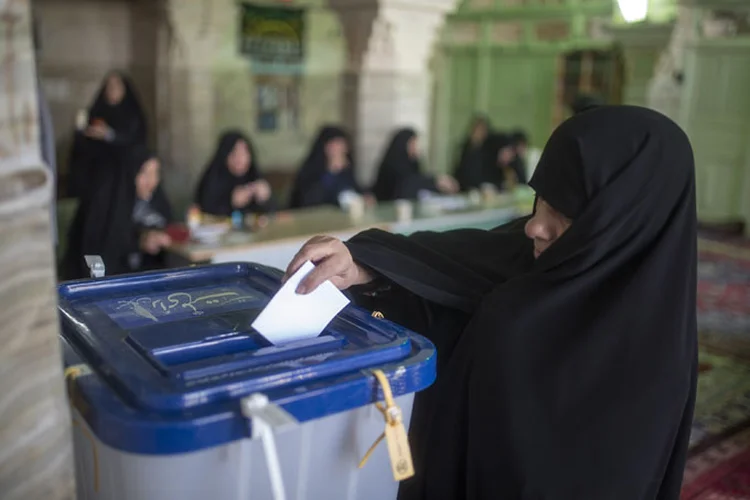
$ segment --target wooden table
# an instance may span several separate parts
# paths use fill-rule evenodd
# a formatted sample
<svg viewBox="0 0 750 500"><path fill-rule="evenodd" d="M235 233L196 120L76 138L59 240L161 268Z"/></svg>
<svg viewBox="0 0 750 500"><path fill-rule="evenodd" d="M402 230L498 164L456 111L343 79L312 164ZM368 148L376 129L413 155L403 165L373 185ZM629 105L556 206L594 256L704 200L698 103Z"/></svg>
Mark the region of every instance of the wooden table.
<svg viewBox="0 0 750 500"><path fill-rule="evenodd" d="M416 203L414 217L407 221L398 221L395 206L391 204L381 204L369 210L362 217L354 218L335 207L324 207L292 211L279 214L272 219L268 226L254 232L246 231L230 231L216 243L189 242L175 245L168 249L170 266L182 266L193 263L219 263L247 261L283 269L307 240L316 235L325 234L345 240L366 229L377 228L403 234L409 234L416 231L442 231L466 227L486 229L499 225L519 215L520 211L511 200L501 199L491 205L444 213L428 213Z"/></svg>

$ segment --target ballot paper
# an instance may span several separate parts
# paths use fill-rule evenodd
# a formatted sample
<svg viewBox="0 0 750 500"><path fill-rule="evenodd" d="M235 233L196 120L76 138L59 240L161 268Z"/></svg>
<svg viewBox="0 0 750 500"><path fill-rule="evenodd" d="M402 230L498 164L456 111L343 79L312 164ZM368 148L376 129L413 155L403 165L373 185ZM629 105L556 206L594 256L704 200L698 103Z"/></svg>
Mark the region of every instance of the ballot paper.
<svg viewBox="0 0 750 500"><path fill-rule="evenodd" d="M253 322L252 327L269 341L276 345L317 337L333 319L349 302L348 298L329 281L325 282L314 291L305 295L297 294L296 289L305 276L314 269L314 265L308 261L294 274L287 281Z"/></svg>

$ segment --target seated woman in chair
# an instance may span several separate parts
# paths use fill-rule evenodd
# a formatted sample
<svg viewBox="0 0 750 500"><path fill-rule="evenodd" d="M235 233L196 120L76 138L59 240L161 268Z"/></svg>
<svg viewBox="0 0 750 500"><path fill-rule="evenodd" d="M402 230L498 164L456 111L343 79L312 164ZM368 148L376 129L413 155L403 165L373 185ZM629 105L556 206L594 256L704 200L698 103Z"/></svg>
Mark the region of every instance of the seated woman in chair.
<svg viewBox="0 0 750 500"><path fill-rule="evenodd" d="M258 166L257 156L249 138L238 131L228 131L221 136L215 153L205 170L196 194L195 202L202 212L219 216L229 216L236 210L246 213L264 213L272 210L274 206L270 185L261 175Z"/></svg>
<svg viewBox="0 0 750 500"><path fill-rule="evenodd" d="M160 185L160 160L144 147L136 147L123 157L116 164L101 171L102 176L98 181L98 187L82 198L68 236L68 246L63 267L63 277L67 279L85 278L89 275L84 259L84 255L100 255L104 261L107 276L163 267L164 263L163 249L171 244L171 239L165 231L172 218L171 207Z"/></svg>

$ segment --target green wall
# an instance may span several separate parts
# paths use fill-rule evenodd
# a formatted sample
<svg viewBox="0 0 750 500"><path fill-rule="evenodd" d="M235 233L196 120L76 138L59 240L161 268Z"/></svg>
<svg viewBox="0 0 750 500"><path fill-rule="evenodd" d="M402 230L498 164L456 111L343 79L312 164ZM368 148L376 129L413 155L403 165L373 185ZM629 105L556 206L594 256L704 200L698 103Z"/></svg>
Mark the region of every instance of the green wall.
<svg viewBox="0 0 750 500"><path fill-rule="evenodd" d="M455 165L459 148L472 117L479 113L488 115L495 126L502 129L523 128L530 134L532 145L542 147L560 117L557 98L560 58L566 52L580 49L609 47L609 42L594 39L593 20L610 20L613 14L613 0L561 0L556 3L545 3L540 0L525 3L481 0L463 2L458 11L449 16L441 37L437 62L436 107L433 118L436 130L433 151L433 168L438 171L450 171Z"/></svg>
<svg viewBox="0 0 750 500"><path fill-rule="evenodd" d="M214 101L215 105L213 120L217 135L221 130L229 128L241 128L251 135L263 165L274 170L295 170L305 155L320 126L327 123L340 123L342 116L342 77L346 62L346 43L337 14L326 7L326 0L292 0L287 5L306 8L305 42L306 56L304 72L298 78L299 114L299 125L296 129L282 126L276 131L266 132L257 130L258 75L254 74L251 62L238 52L239 4L233 0L212 0L221 3L220 18L214 21L216 25L217 48L212 63ZM252 3L279 6L279 1L256 1Z"/></svg>
<svg viewBox="0 0 750 500"><path fill-rule="evenodd" d="M707 221L740 218L750 222L750 141L750 61L750 37L699 41L688 48L686 55L685 79L686 85L682 99L682 114L680 122L690 137L695 154L698 210L700 218Z"/></svg>

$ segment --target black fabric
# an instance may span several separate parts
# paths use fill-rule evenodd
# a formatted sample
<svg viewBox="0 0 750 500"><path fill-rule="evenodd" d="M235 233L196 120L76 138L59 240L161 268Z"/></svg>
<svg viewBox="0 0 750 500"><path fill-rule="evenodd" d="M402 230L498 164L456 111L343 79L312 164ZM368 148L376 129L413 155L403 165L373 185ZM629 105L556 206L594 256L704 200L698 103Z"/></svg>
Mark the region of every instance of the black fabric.
<svg viewBox="0 0 750 500"><path fill-rule="evenodd" d="M530 185L551 205L574 220L570 228L535 261L530 257L533 248L522 232L523 220L493 231L454 231L441 234L423 233L405 237L371 230L347 242L355 260L392 281L397 300L384 300L386 316L407 317L438 345L438 376L436 385L417 396L410 431L417 476L401 485L400 500L467 499L547 499L678 500L687 450L696 389L696 217L693 155L687 137L678 126L656 111L626 106L596 108L566 121L552 134ZM369 307L381 307L371 296Z"/></svg>
<svg viewBox="0 0 750 500"><path fill-rule="evenodd" d="M525 154L521 155L518 149L521 145L528 146L529 141L528 136L523 130L515 130L510 136L511 142L516 149L516 158L512 161L511 166L515 173L519 184L528 184L527 165Z"/></svg>
<svg viewBox="0 0 750 500"><path fill-rule="evenodd" d="M483 181L483 174L484 164L486 160L485 149L485 145L487 138L479 144L474 144L471 139L475 129L479 126L486 126L488 137L491 133L491 126L488 119L482 116L478 116L473 121L468 134L462 145L459 160L454 172L454 178L458 181L462 191L471 191L469 190L480 188Z"/></svg>
<svg viewBox="0 0 750 500"><path fill-rule="evenodd" d="M463 148L459 164L455 170L454 175L459 184L462 191L468 191L481 187L483 180L483 173L485 157L482 145L477 145L467 142Z"/></svg>
<svg viewBox="0 0 750 500"><path fill-rule="evenodd" d="M409 156L407 147L409 140L416 136L415 130L405 128L396 132L384 154L380 164L373 192L377 199L381 201L390 201L398 199L415 199L420 191L426 190L431 191L437 191L434 178L421 173L418 159L414 159Z"/></svg>
<svg viewBox="0 0 750 500"><path fill-rule="evenodd" d="M89 121L102 120L116 133L111 142L122 145L146 144L146 122L143 110L131 79L126 75L120 72L113 72L106 77L92 105L89 109ZM106 87L108 79L113 74L119 77L126 89L123 98L118 104L113 106L109 104L106 98Z"/></svg>
<svg viewBox="0 0 750 500"><path fill-rule="evenodd" d="M205 169L196 193L195 202L203 212L219 216L230 216L234 209L232 205L232 194L235 188L262 179L258 165L256 152L250 139L239 131L226 131L220 138L214 155ZM243 176L236 176L228 169L228 158L235 146L240 140L246 143L251 154L250 167ZM253 200L241 210L246 213L265 213L273 210L275 204L272 197L266 203L260 204Z"/></svg>
<svg viewBox="0 0 750 500"><path fill-rule="evenodd" d="M507 164L501 164L499 158L499 154L502 149L513 146L510 136L500 133L495 133L490 136L485 143L484 153L485 157L485 161L483 167L482 183L489 183L495 185L496 189L503 190L506 186L506 169L514 169L512 162Z"/></svg>
<svg viewBox="0 0 750 500"><path fill-rule="evenodd" d="M114 275L140 270L131 268L132 254L139 253L139 241L142 230L164 228L142 227L135 218L134 209L137 201L135 179L144 163L154 156L143 146L137 146L117 158L115 164L99 170L96 190L90 190L81 200L69 232L69 245L64 259L63 272L64 279L73 279L89 277L89 272L84 261L83 255L100 255L104 261L107 275ZM159 185L148 202L150 210L159 213L167 224L173 220L171 207L161 187ZM141 268L155 268L161 265L161 256L151 256L143 255L139 260Z"/></svg>
<svg viewBox="0 0 750 500"><path fill-rule="evenodd" d="M596 95L592 94L578 94L574 100L571 105L571 110L573 114L578 114L595 108L601 106L605 104L602 98Z"/></svg>
<svg viewBox="0 0 750 500"><path fill-rule="evenodd" d="M93 102L88 110L89 124L101 119L115 132L111 140L100 140L88 138L82 131L75 131L68 166L69 175L67 189L69 197L83 197L88 189L94 190L99 187L91 182L93 172L98 168L108 164L113 164L122 152L133 146L146 144L146 119L130 78L119 71L106 75ZM114 107L108 103L106 97L107 82L112 74L117 75L124 84L125 92L122 101Z"/></svg>
<svg viewBox="0 0 750 500"><path fill-rule="evenodd" d="M338 205L338 198L341 193L346 191L363 192L357 183L355 166L350 149L348 156L349 166L337 173L331 173L328 169L328 160L326 154L326 146L330 141L340 138L344 139L351 149L351 142L348 135L343 129L333 126L326 126L321 129L308 154L297 174L293 187L290 203L290 208L299 208L323 205Z"/></svg>

